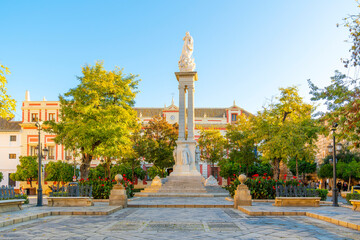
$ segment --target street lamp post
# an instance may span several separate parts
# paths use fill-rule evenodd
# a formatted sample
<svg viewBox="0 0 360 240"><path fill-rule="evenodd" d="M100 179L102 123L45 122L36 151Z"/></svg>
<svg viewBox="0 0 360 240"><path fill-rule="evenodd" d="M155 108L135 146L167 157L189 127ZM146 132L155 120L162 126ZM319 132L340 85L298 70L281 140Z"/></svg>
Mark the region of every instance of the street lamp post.
<svg viewBox="0 0 360 240"><path fill-rule="evenodd" d="M45 156L47 155L48 149L45 147L46 148L42 149L41 141L40 140L41 124L38 122L37 121L35 125L38 129L38 147L37 145L38 151L38 183L37 202L37 206L42 206L43 204L42 185L42 156L43 158L42 151L43 151Z"/></svg>
<svg viewBox="0 0 360 240"><path fill-rule="evenodd" d="M335 144L335 132L338 125L339 124L335 123L332 125L333 139L333 145L329 144L328 149L329 153L332 153L333 157L333 187L332 191L333 201L333 205L334 207L338 207L338 200L336 182L336 151L340 151L342 147L342 145L341 143Z"/></svg>

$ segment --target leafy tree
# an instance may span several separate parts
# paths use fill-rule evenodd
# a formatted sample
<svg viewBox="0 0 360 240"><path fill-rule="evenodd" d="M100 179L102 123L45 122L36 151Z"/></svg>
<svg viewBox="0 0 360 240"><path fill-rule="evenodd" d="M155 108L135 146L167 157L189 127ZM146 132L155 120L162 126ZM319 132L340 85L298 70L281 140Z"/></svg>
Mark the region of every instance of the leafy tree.
<svg viewBox="0 0 360 240"><path fill-rule="evenodd" d="M173 153L176 145L176 141L178 136L178 125L176 124L172 125L167 122L165 118L161 117L154 117L148 124L145 128L141 141L137 141L138 145L135 145L135 149L140 157L144 157L146 161L153 164L160 174L160 177L165 177L166 173L166 168L172 167L174 164L174 158Z"/></svg>
<svg viewBox="0 0 360 240"><path fill-rule="evenodd" d="M4 180L3 179L3 174L4 173L0 172L0 181Z"/></svg>
<svg viewBox="0 0 360 240"><path fill-rule="evenodd" d="M332 178L333 176L333 166L330 164L324 164L319 168L318 175L321 178Z"/></svg>
<svg viewBox="0 0 360 240"><path fill-rule="evenodd" d="M0 64L0 118L9 119L13 118L14 116L12 112L14 112L16 107L16 103L14 99L10 98L12 97L7 94L6 84L7 84L6 74L10 74L10 72L8 68Z"/></svg>
<svg viewBox="0 0 360 240"><path fill-rule="evenodd" d="M137 122L136 113L133 109L137 86L139 81L134 74L130 74L126 77L120 68L116 68L111 71L106 71L102 62L98 62L93 66L87 65L82 68L82 72L83 76L78 77L80 84L75 88L71 89L60 98L61 108L61 121L57 123L53 121L47 121L49 127L48 131L56 135L55 142L63 145L67 148L75 149L79 149L82 159L82 163L80 169L82 178L87 178L89 170L90 164L94 156L103 156L108 162L111 157L119 157L129 150L129 146L131 146L131 135L139 126Z"/></svg>
<svg viewBox="0 0 360 240"><path fill-rule="evenodd" d="M219 130L215 130L211 129L206 130L202 129L200 132L200 135L198 140L200 151L201 149L201 158L206 161L211 165L211 173L214 177L214 165L218 162L224 158L224 153L226 141L224 137L221 134Z"/></svg>
<svg viewBox="0 0 360 240"><path fill-rule="evenodd" d="M298 93L298 87L290 87L286 88L280 88L280 96L276 98L279 101L276 103L272 103L268 106L254 118L254 123L257 136L256 142L260 143L258 147L262 154L262 158L272 164L275 179L279 178L280 169L279 169L281 160L282 161L287 164L287 160L293 157L297 159L310 159L314 158L315 151L316 147L315 142L317 138L317 134L320 129L317 125L315 121L311 119L311 115L314 110L313 105L305 103Z"/></svg>
<svg viewBox="0 0 360 240"><path fill-rule="evenodd" d="M38 177L38 168L37 157L35 156L21 156L19 157L20 163L17 167L17 168L16 172L11 174L10 177L13 181L29 181L30 183L31 188L32 186L32 181Z"/></svg>
<svg viewBox="0 0 360 240"><path fill-rule="evenodd" d="M305 178L305 174L312 173L316 172L317 164L313 161L310 162L305 160L298 160L293 158L289 160L288 165L289 168L293 175L297 175L300 173L302 176L303 181ZM298 165L298 168L295 167Z"/></svg>
<svg viewBox="0 0 360 240"><path fill-rule="evenodd" d="M236 124L227 126L226 140L227 140L226 148L228 149L229 157L230 161L237 165L241 166L241 170L248 174L250 166L254 164L257 160L255 153L255 137L256 137L254 129L254 125L251 117L247 117L244 115L240 115ZM229 167L232 165L228 165ZM231 167L234 168L234 166Z"/></svg>
<svg viewBox="0 0 360 240"><path fill-rule="evenodd" d="M52 161L47 164L45 168L47 175L45 179L45 180L50 181L56 181L71 182L74 174L74 167L73 165L59 160L59 161L54 162ZM77 176L79 175L79 171L77 168L75 171L75 175Z"/></svg>
<svg viewBox="0 0 360 240"><path fill-rule="evenodd" d="M337 177L338 177L344 180L348 180L348 190L349 190L351 183L352 178L360 178L360 163L353 160L352 162L348 163L343 162L339 162L336 167L337 173L336 171Z"/></svg>
<svg viewBox="0 0 360 240"><path fill-rule="evenodd" d="M113 179L117 173L118 174L124 175L125 173L126 178L131 180L131 182L134 182L136 177L137 178L140 179L144 179L146 174L146 172L139 166L134 167L134 165L125 163L120 163L112 166L111 171L111 179Z"/></svg>
<svg viewBox="0 0 360 240"><path fill-rule="evenodd" d="M358 80L353 80L347 77L339 71L335 71L335 75L331 79L331 85L321 89L316 86L309 80L308 81L310 89L310 94L312 94L311 100L316 101L323 100L329 111L325 113L321 112L317 113L321 116L321 120L328 130L331 129L332 124L336 122L338 125L335 136L339 139L344 139L352 143L351 147L360 148L360 110L359 112L360 104L360 85Z"/></svg>

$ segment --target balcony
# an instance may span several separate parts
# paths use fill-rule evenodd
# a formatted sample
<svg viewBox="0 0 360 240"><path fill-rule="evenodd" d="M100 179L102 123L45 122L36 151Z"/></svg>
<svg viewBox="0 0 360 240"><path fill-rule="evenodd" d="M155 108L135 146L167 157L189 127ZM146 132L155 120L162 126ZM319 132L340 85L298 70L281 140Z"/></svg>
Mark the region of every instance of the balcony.
<svg viewBox="0 0 360 240"><path fill-rule="evenodd" d="M54 156L48 156L49 161L50 160L54 160L55 159Z"/></svg>

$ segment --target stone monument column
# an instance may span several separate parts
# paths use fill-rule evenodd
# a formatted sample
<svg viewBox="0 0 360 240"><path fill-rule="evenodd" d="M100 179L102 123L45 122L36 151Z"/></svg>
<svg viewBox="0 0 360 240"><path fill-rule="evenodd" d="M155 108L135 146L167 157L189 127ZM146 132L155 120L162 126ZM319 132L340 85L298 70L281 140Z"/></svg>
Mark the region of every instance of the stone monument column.
<svg viewBox="0 0 360 240"><path fill-rule="evenodd" d="M185 86L181 84L179 84L179 131L178 140L185 140L185 131L186 127L185 116L185 110L186 112L185 105Z"/></svg>
<svg viewBox="0 0 360 240"><path fill-rule="evenodd" d="M192 141L194 140L194 85L188 85L188 119L187 117L188 123L188 136L187 140Z"/></svg>

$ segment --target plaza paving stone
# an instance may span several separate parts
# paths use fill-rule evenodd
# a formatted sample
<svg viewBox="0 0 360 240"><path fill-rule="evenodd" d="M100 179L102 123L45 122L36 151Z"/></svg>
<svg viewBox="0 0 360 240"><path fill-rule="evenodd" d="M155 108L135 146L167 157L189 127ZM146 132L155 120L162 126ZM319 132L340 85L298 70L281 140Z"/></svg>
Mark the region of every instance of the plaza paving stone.
<svg viewBox="0 0 360 240"><path fill-rule="evenodd" d="M360 239L360 232L315 219L304 216L253 217L234 209L226 208L126 208L105 216L72 216L60 215L47 217L0 228L0 239L120 239L202 239L206 238L217 239L277 239L281 238L288 239ZM338 215L349 213L350 209L336 208ZM263 203L257 203L253 206L260 209L270 207ZM332 211L332 207L320 207L315 211ZM97 207L106 208L105 204ZM355 219L359 217L354 215Z"/></svg>
<svg viewBox="0 0 360 240"><path fill-rule="evenodd" d="M224 208L233 206L233 202L228 201L223 197L203 198L205 197L194 197L182 198L184 197L175 198L169 197L171 198L161 197L157 198L151 197L140 197L134 199L128 203L128 207L194 207L219 207Z"/></svg>

